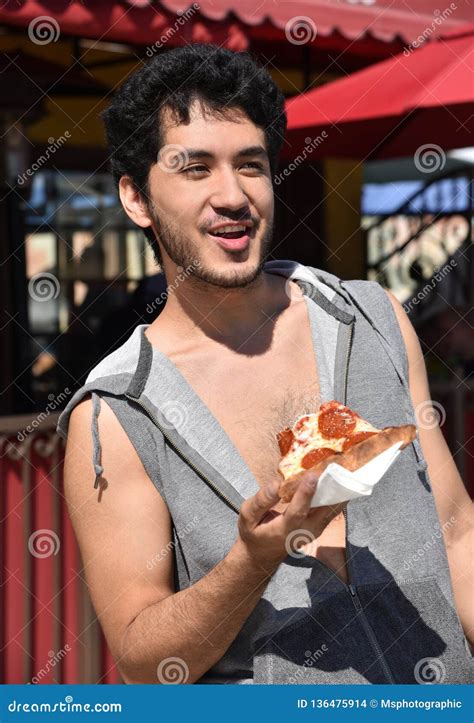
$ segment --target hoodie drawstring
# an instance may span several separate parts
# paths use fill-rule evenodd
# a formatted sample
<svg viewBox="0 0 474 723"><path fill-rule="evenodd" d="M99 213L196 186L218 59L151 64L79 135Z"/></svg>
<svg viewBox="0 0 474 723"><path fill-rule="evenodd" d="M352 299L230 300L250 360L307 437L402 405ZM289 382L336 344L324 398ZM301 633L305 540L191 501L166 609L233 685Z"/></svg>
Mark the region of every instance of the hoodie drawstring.
<svg viewBox="0 0 474 723"><path fill-rule="evenodd" d="M93 410L91 432L92 430L93 450L93 464L96 477L95 476L94 489L98 487L100 479L103 473L103 467L101 464L101 446L98 427L98 418L100 411L100 397L94 392L92 392Z"/></svg>

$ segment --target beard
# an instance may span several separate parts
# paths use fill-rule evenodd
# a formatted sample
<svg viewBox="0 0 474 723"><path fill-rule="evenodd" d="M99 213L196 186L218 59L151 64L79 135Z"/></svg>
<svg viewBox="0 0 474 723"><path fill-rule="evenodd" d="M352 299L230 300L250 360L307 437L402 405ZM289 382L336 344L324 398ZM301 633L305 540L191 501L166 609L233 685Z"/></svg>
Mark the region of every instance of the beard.
<svg viewBox="0 0 474 723"><path fill-rule="evenodd" d="M183 269L192 269L187 279L194 280L202 285L209 285L225 289L240 288L246 287L253 283L261 274L271 245L273 234L273 218L261 241L259 257L257 262L252 268L234 268L225 272L218 271L202 261L200 245L181 232L179 228L160 219L154 207L150 212L156 227L159 240L171 260L179 267ZM244 252L236 252L232 254L235 262L239 262L239 258ZM259 229L255 223L253 229Z"/></svg>

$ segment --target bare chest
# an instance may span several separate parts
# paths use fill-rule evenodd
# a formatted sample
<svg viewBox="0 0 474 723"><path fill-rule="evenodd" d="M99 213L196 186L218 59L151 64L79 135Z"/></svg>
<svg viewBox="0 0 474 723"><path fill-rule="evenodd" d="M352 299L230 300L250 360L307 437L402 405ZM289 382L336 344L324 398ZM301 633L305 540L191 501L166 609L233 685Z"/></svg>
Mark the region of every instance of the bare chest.
<svg viewBox="0 0 474 723"><path fill-rule="evenodd" d="M258 357L235 356L212 362L206 367L205 363L196 359L193 364L182 370L195 391L217 420L252 473L260 486L277 477L280 455L277 440L277 433L288 424L293 424L297 417L318 407L320 401L319 386L316 362L311 338L302 338L297 348L283 345L274 351Z"/></svg>
<svg viewBox="0 0 474 723"><path fill-rule="evenodd" d="M220 357L204 353L177 355L173 360L194 390L217 420L261 487L273 479L279 479L278 466L280 455L276 435L285 426L292 425L299 416L316 410L321 402L317 362L308 321L303 317L297 327L289 328L275 348L262 355L225 354ZM347 573L345 565L345 520L341 514L330 523L319 538L305 548L304 552L319 559L335 571L340 578L347 582Z"/></svg>
<svg viewBox="0 0 474 723"><path fill-rule="evenodd" d="M254 368L252 373L225 374L213 391L220 390L219 394L207 392L206 403L220 423L261 486L279 476L277 469L280 458L276 435L285 426L292 425L298 416L318 408L320 401L318 376L313 354L308 349L306 354L302 354L296 365L294 355L289 358L275 360L274 364L260 369ZM348 582L345 555L345 520L341 512L326 528L321 535L304 549L305 554L318 558L330 568L344 581Z"/></svg>

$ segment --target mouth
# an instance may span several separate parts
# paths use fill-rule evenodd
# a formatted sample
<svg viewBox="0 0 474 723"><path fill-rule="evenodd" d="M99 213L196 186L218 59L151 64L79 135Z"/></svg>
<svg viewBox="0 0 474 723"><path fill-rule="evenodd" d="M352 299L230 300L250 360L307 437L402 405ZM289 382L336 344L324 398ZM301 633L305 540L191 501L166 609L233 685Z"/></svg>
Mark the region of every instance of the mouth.
<svg viewBox="0 0 474 723"><path fill-rule="evenodd" d="M208 235L214 239L223 249L230 251L242 251L246 249L249 244L252 225L247 223L243 224L228 224L220 226L208 231Z"/></svg>

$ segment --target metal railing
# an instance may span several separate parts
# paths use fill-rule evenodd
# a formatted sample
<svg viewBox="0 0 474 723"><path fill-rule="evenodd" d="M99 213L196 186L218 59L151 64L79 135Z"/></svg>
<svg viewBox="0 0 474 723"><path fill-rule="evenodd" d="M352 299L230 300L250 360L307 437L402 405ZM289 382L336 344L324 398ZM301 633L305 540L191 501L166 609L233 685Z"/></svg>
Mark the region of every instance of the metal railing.
<svg viewBox="0 0 474 723"><path fill-rule="evenodd" d="M55 430L58 414L52 414L32 429L33 420L28 416L0 418L1 509L0 526L0 559L2 579L1 595L0 666L1 683L23 684L30 683L122 683L106 644L89 596L80 555L68 514L63 492L63 469L64 443Z"/></svg>

